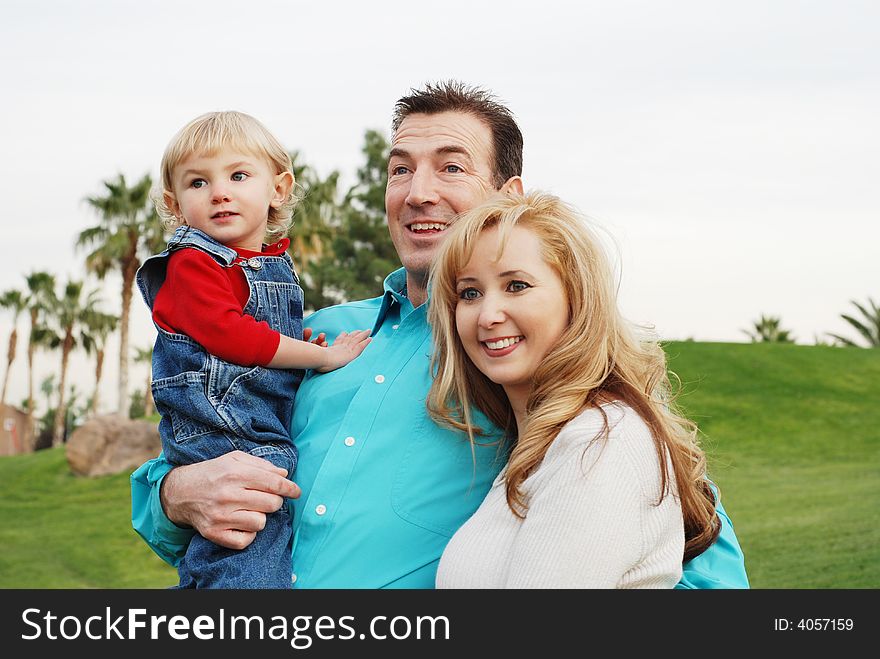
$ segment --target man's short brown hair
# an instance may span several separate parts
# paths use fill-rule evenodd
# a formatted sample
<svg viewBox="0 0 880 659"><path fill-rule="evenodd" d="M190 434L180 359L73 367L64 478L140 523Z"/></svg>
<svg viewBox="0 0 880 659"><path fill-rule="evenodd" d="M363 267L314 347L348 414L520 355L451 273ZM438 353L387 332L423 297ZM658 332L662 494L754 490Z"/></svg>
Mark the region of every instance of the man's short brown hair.
<svg viewBox="0 0 880 659"><path fill-rule="evenodd" d="M412 89L410 94L402 97L396 102L392 120L392 130L396 132L406 117L413 114L437 114L445 112L458 112L470 114L483 121L491 131L493 152L493 184L499 190L509 178L522 175L523 149L523 139L522 134L511 112L491 94L482 88L470 86L455 80L428 83L422 90Z"/></svg>

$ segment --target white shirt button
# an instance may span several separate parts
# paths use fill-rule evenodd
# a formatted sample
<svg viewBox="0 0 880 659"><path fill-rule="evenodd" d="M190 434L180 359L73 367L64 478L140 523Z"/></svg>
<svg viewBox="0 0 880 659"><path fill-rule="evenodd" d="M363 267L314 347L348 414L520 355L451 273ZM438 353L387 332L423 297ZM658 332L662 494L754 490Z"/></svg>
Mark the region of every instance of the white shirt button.
<svg viewBox="0 0 880 659"><path fill-rule="evenodd" d="M392 325L392 329L395 330L399 328L399 325L395 324L396 325Z"/></svg>
<svg viewBox="0 0 880 659"><path fill-rule="evenodd" d="M324 515L326 512L326 506L323 504L319 504L321 505L316 506L315 511L318 515Z"/></svg>
<svg viewBox="0 0 880 659"><path fill-rule="evenodd" d="M385 380L385 376L380 374L381 375L376 375L374 379L376 383L382 384Z"/></svg>
<svg viewBox="0 0 880 659"><path fill-rule="evenodd" d="M297 579L297 575L296 574L292 574L291 577L291 583L296 583Z"/></svg>
<svg viewBox="0 0 880 659"><path fill-rule="evenodd" d="M344 444L349 447L354 445L355 443L355 438L350 436L344 439Z"/></svg>

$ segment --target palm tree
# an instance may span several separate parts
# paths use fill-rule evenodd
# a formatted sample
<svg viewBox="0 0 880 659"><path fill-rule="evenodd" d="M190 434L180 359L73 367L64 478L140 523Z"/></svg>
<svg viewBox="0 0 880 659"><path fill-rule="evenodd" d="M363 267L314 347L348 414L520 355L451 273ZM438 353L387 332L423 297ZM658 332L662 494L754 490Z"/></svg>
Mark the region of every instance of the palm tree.
<svg viewBox="0 0 880 659"><path fill-rule="evenodd" d="M779 317L771 316L766 316L762 314L759 320L753 322L753 330L741 330L751 338L752 342L794 343L794 339L789 330L780 329L781 320Z"/></svg>
<svg viewBox="0 0 880 659"><path fill-rule="evenodd" d="M79 393L75 384L71 383L62 419L62 435L67 436L81 423L84 416L89 408L89 403L79 406Z"/></svg>
<svg viewBox="0 0 880 659"><path fill-rule="evenodd" d="M332 227L334 222L338 223L339 208L338 187L339 172L335 170L322 180L315 170L308 165L300 162L299 152L293 152L291 156L295 180L302 189L302 198L296 207L293 218L294 222L288 233L291 242L290 249L293 254L299 274L306 275L312 265L319 261L327 252L332 240Z"/></svg>
<svg viewBox="0 0 880 659"><path fill-rule="evenodd" d="M864 318L864 321L847 314L840 314L841 318L851 325L861 336L866 342L869 347L880 347L880 308L869 296L868 303L869 307L861 304L854 300L850 302L857 308ZM848 338L835 334L828 333L829 335L845 346L859 347L856 342Z"/></svg>
<svg viewBox="0 0 880 659"><path fill-rule="evenodd" d="M98 411L100 396L100 385L102 377L106 343L109 334L115 330L119 321L119 317L115 315L106 313L93 309L85 318L86 331L83 346L87 353L96 352L95 386L94 393L88 406L89 411L93 416Z"/></svg>
<svg viewBox="0 0 880 659"><path fill-rule="evenodd" d="M122 173L114 180L104 181L106 195L89 197L87 201L100 216L101 223L80 233L76 242L78 247L92 249L86 259L87 269L103 279L109 271L120 271L122 278L120 329L119 389L118 414L127 416L128 408L129 322L133 282L143 256L160 251L164 244L164 236L161 223L150 199L152 181L149 173L129 188Z"/></svg>
<svg viewBox="0 0 880 659"><path fill-rule="evenodd" d="M67 283L61 296L54 299L47 315L47 323L43 330L50 346L54 348L61 347L61 365L59 375L60 380L58 388L59 396L54 418L52 440L52 447L60 446L64 439L65 417L65 389L69 355L77 344L82 345L91 341L86 331L88 318L95 313L98 300L98 291L92 291L83 298L83 282L71 280Z"/></svg>
<svg viewBox="0 0 880 659"><path fill-rule="evenodd" d="M46 398L47 406L47 410L51 408L51 396L55 389L54 378L55 378L54 374L50 374L41 381L40 390Z"/></svg>
<svg viewBox="0 0 880 659"><path fill-rule="evenodd" d="M135 354L135 363L147 363L147 371L146 384L144 396L144 416L148 417L153 414L153 402L151 382L152 382L151 371L153 348L152 346L142 349L136 347Z"/></svg>
<svg viewBox="0 0 880 659"><path fill-rule="evenodd" d="M8 382L12 365L16 357L17 343L17 324L18 318L21 313L26 307L26 298L20 290L11 289L4 292L0 297L0 307L10 309L13 315L12 328L10 335L7 354L7 366L3 381L2 392L0 395L0 404L5 404Z"/></svg>
<svg viewBox="0 0 880 659"><path fill-rule="evenodd" d="M35 348L42 343L39 328L41 319L54 295L55 280L54 276L44 271L36 271L25 276L27 286L26 297L26 303L30 318L30 328L27 357L28 365L28 397L27 410L29 427L33 429L34 406L33 387L33 378L34 372L33 363ZM35 431L32 435L35 439L37 434Z"/></svg>

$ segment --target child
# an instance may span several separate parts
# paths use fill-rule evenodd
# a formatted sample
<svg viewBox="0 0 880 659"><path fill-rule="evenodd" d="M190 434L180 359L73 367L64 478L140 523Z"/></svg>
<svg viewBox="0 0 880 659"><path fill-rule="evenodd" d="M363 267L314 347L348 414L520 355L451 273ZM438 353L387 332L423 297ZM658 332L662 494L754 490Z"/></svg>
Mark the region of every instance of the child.
<svg viewBox="0 0 880 659"><path fill-rule="evenodd" d="M162 417L159 426L165 458L179 466L212 458L237 449L267 460L293 474L298 455L289 435L294 393L305 368L325 372L344 366L362 352L370 340L368 330L340 334L332 345L302 341L303 295L284 239L296 201L290 156L258 120L238 112L212 112L194 119L171 140L161 161L162 197L155 204L166 226L177 228L165 251L146 260L136 277L158 331L153 357L153 395ZM239 551L220 547L197 534L179 566L180 588L290 588L292 525L286 504L266 517L266 526L248 547Z"/></svg>

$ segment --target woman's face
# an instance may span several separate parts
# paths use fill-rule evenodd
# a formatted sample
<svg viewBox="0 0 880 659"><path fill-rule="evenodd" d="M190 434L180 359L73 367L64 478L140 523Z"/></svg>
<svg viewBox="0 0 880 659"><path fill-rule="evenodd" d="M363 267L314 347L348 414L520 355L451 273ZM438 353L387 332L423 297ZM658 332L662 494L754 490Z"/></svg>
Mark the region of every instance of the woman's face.
<svg viewBox="0 0 880 659"><path fill-rule="evenodd" d="M569 322L569 306L561 279L541 255L541 244L537 235L528 228L516 227L510 232L504 251L498 261L499 233L495 227L484 230L478 239L472 258L458 274L456 286L458 297L456 309L456 327L466 353L477 368L495 383L502 385L513 405L524 404L531 390L534 373L548 353L557 346L559 339Z"/></svg>

